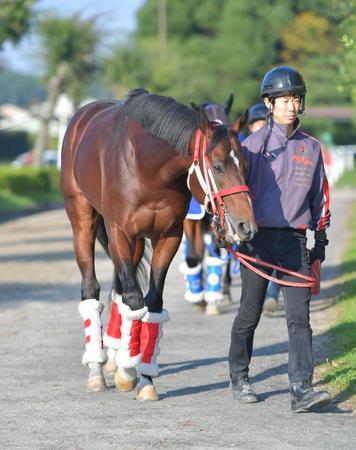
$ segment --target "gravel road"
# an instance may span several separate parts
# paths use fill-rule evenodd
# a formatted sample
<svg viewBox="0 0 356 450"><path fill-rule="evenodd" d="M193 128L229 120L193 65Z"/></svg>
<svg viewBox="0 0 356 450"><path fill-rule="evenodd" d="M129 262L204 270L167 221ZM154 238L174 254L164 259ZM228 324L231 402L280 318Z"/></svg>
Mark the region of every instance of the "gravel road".
<svg viewBox="0 0 356 450"><path fill-rule="evenodd" d="M108 379L109 389L103 393L86 393L85 388L87 370L80 363L84 345L82 324L77 309L80 292L80 276L73 257L70 227L63 209L25 217L0 225L0 361L0 449L74 449L78 450L133 449L207 449L294 449L350 449L356 446L356 416L344 404L334 404L317 413L294 415L290 412L287 372L287 332L283 309L274 318L263 316L256 334L254 355L251 366L251 379L262 401L252 405L243 405L233 402L228 385L227 355L231 325L237 308L237 303L227 307L220 316L210 317L193 310L183 299L184 283L177 269L180 259L178 254L171 267L165 289L165 305L172 319L165 327L160 356L161 374L155 383L160 396L159 402L143 403L134 400L134 393L119 393ZM356 199L355 192L333 191L332 198L333 225L329 234L331 243L323 270L324 279L322 293L311 305L316 359L322 361L326 356L324 332L330 319L330 299L340 287L337 282L341 254L347 242L345 225L351 202ZM107 302L112 271L111 264L99 247L97 253L97 275L102 287L102 301ZM240 282L236 276L233 287L233 296L236 303L239 299Z"/></svg>

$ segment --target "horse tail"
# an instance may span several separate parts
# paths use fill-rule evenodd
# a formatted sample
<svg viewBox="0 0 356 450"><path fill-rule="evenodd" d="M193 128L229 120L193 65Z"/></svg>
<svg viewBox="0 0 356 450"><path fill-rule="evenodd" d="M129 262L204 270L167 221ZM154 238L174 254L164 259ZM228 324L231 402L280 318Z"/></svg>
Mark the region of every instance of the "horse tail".
<svg viewBox="0 0 356 450"><path fill-rule="evenodd" d="M139 286L144 296L147 294L149 287L149 280L151 264L153 250L151 242L149 239L145 238L144 243L145 246L143 255L136 269L136 275Z"/></svg>

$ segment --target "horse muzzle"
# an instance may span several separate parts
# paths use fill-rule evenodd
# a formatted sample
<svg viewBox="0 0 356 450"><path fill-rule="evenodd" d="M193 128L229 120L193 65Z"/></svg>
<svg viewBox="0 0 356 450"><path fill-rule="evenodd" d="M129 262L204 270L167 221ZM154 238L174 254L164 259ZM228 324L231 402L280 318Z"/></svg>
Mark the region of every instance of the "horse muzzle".
<svg viewBox="0 0 356 450"><path fill-rule="evenodd" d="M249 241L253 238L256 233L258 229L256 223L252 221L246 219L242 219L237 221L232 221L227 215L225 218L225 223L227 230L225 234L225 240L230 244L237 244L242 241Z"/></svg>

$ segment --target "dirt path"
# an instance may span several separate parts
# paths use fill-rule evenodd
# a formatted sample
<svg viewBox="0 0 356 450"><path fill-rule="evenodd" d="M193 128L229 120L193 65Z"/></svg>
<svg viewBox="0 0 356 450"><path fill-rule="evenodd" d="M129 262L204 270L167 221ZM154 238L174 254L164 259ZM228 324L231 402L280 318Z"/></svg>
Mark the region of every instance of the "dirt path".
<svg viewBox="0 0 356 450"><path fill-rule="evenodd" d="M63 210L34 215L0 225L0 333L1 337L0 404L0 449L109 449L168 448L177 449L190 448L287 449L291 448L314 449L350 449L355 445L356 427L355 415L340 404L327 407L319 414L292 415L290 411L287 374L287 333L283 310L274 318L263 317L256 333L255 349L251 369L252 380L262 401L254 405L240 405L233 402L228 386L227 355L231 325L236 311L236 305L227 308L220 317L207 317L196 312L183 299L184 284L177 268L181 258L178 254L171 268L165 290L166 305L172 320L165 326L161 349L161 375L156 382L161 401L150 404L143 404L134 400L134 393L117 393L111 383L107 392L100 394L85 393L86 370L80 364L83 347L83 329L77 310L80 290L79 273L73 258L70 227ZM326 327L325 316L328 300L335 292L341 254L346 237L345 232L346 211L354 197L346 192L332 192L333 228L329 232L331 242L325 264L322 296L312 302L316 358L324 358L324 341L321 335ZM111 264L102 252L98 250L97 271L102 288L102 300L106 302L112 273ZM233 289L235 302L239 296L239 281L236 277Z"/></svg>

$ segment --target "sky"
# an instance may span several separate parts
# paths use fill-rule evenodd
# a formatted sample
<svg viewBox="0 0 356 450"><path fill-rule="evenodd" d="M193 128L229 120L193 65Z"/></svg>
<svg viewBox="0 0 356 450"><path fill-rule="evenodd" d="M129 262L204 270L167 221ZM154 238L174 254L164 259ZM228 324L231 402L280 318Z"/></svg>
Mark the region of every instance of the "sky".
<svg viewBox="0 0 356 450"><path fill-rule="evenodd" d="M131 31L135 29L135 15L140 6L144 3L144 0L42 0L38 0L36 4L36 9L43 10L53 10L64 16L67 16L79 11L84 18L100 14L100 24L106 36L105 40L105 44L108 48L111 43L123 38ZM39 57L40 47L38 40L34 36L28 35L16 46L6 43L3 48L0 54L0 58L7 66L20 71L28 73L37 74L41 72L41 58Z"/></svg>

